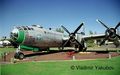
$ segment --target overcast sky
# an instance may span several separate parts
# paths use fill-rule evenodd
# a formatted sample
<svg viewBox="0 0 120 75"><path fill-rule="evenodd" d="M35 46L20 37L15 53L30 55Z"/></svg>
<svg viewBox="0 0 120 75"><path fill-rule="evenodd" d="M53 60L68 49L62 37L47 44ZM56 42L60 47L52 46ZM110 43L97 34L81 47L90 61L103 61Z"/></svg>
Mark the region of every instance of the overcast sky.
<svg viewBox="0 0 120 75"><path fill-rule="evenodd" d="M101 20L106 24L113 27L120 21L120 1L118 0L0 0L0 37L5 36L9 36L10 33L14 26L28 25L37 24L41 25L45 28L57 28L61 26L61 24L65 26L67 29L71 31L71 32L75 30L78 25L82 22L84 22L85 27L85 31L88 35L88 33L91 29L94 33L95 30L97 33L104 33L105 28L103 26L96 22L96 19L100 19Z"/></svg>

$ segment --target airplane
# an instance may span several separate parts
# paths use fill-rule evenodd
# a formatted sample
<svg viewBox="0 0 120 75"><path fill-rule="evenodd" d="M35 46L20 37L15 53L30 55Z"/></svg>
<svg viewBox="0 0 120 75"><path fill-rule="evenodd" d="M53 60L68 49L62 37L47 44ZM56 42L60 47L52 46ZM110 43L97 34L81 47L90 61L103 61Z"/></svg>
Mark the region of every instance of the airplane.
<svg viewBox="0 0 120 75"><path fill-rule="evenodd" d="M5 41L0 41L0 45L7 46L9 46L11 43L7 40L3 40Z"/></svg>
<svg viewBox="0 0 120 75"><path fill-rule="evenodd" d="M22 53L22 50L26 50L35 52L36 51L49 50L50 47L58 47L59 50L63 50L65 46L66 47L74 47L76 52L82 51L86 51L87 48L86 43L85 41L89 39L98 39L103 38L103 40L100 44L100 46L104 44L106 40L110 40L114 41L120 39L120 37L117 33L117 29L120 25L120 22L117 24L115 28L111 28L104 24L102 21L98 20L96 21L98 22L104 26L106 28L107 28L104 34L90 35L85 35L78 33L79 29L81 29L81 28L84 24L85 23L81 23L74 32L70 33L64 26L60 26L70 35L68 37L64 36L64 34L60 32L55 31L50 29L48 30L49 29L44 29L44 28L38 25L27 26L23 26L15 27L14 28L10 34L10 38L12 39L11 42L15 47L18 47L14 56L14 58L19 59L24 59L25 57L24 53Z"/></svg>
<svg viewBox="0 0 120 75"><path fill-rule="evenodd" d="M10 41L5 38L7 37L3 37L0 42L0 47L4 47L12 45L11 44L11 42Z"/></svg>

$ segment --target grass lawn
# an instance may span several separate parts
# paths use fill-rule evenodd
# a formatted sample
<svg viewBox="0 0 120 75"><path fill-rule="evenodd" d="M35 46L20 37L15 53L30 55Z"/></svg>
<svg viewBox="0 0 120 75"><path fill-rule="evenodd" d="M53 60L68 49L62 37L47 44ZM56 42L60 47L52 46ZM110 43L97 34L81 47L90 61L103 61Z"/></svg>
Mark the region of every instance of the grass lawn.
<svg viewBox="0 0 120 75"><path fill-rule="evenodd" d="M16 50L16 48L10 48L4 47L6 48L0 48L0 58L2 53L3 54L5 52L11 52Z"/></svg>
<svg viewBox="0 0 120 75"><path fill-rule="evenodd" d="M4 75L119 75L120 73L120 56L116 57L111 58L113 59L102 59L94 60L78 61L65 61L49 62L26 62L22 63L10 64L5 64L1 66L1 72L2 70L1 74ZM85 67L89 67L90 68L85 68ZM96 67L97 65L97 69ZM99 66L99 70L98 68ZM101 67L103 68L100 68Z"/></svg>

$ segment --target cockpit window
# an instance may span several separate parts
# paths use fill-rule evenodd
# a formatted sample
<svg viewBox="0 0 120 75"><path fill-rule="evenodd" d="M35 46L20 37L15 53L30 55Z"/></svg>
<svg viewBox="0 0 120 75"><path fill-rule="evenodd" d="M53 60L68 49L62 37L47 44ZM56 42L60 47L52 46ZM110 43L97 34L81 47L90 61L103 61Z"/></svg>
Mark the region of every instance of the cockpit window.
<svg viewBox="0 0 120 75"><path fill-rule="evenodd" d="M28 29L24 26L22 26L24 30L26 30Z"/></svg>
<svg viewBox="0 0 120 75"><path fill-rule="evenodd" d="M18 36L18 33L12 33L11 31L10 38L14 39L12 40L17 40Z"/></svg>
<svg viewBox="0 0 120 75"><path fill-rule="evenodd" d="M17 29L22 30L22 28L20 27L16 27Z"/></svg>
<svg viewBox="0 0 120 75"><path fill-rule="evenodd" d="M26 26L28 30L32 30L27 26Z"/></svg>
<svg viewBox="0 0 120 75"><path fill-rule="evenodd" d="M34 30L32 27L31 30Z"/></svg>
<svg viewBox="0 0 120 75"><path fill-rule="evenodd" d="M27 26L22 26L20 27L16 27L17 29L22 30L35 30L31 27Z"/></svg>

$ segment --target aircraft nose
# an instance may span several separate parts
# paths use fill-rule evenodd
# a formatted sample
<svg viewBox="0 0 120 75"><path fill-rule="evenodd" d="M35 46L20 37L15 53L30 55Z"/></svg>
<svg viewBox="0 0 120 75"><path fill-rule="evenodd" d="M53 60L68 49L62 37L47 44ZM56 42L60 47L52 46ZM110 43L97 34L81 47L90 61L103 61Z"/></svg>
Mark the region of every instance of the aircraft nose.
<svg viewBox="0 0 120 75"><path fill-rule="evenodd" d="M17 40L19 31L17 30L19 29L13 29L11 33L10 34L10 38L14 40L14 41Z"/></svg>
<svg viewBox="0 0 120 75"><path fill-rule="evenodd" d="M15 29L14 28L10 34L10 38L15 42L19 44L23 42L25 38L25 34L24 30L20 30L16 28Z"/></svg>

